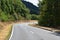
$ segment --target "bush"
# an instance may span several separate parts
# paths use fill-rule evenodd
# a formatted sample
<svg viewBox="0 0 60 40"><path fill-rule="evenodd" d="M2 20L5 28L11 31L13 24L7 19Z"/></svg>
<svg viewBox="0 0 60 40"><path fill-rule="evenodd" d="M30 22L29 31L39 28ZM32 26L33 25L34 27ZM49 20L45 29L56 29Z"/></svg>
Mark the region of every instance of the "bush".
<svg viewBox="0 0 60 40"><path fill-rule="evenodd" d="M31 17L32 20L38 20L39 19L39 15L32 14Z"/></svg>
<svg viewBox="0 0 60 40"><path fill-rule="evenodd" d="M3 21L8 21L8 17L7 16L4 12L0 12L0 20Z"/></svg>

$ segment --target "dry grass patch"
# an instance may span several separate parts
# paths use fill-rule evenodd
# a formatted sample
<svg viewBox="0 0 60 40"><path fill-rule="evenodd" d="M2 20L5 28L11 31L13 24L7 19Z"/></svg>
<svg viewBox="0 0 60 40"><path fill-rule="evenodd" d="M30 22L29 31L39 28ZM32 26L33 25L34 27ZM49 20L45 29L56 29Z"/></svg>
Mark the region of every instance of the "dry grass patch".
<svg viewBox="0 0 60 40"><path fill-rule="evenodd" d="M0 25L1 29L0 27L1 30L0 31L0 40L5 40L8 35L10 32L12 25L12 24L1 22L0 23L1 27Z"/></svg>

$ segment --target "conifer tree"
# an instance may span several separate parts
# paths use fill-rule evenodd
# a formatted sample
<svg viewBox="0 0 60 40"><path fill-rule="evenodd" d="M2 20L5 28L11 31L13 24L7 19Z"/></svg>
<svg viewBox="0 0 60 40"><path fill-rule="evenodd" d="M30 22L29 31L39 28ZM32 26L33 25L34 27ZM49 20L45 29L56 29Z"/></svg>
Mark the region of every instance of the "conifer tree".
<svg viewBox="0 0 60 40"><path fill-rule="evenodd" d="M60 0L42 0L41 5L40 9L41 7L40 14L39 25L52 27L53 25L53 27L60 26L60 10L59 12L60 8Z"/></svg>

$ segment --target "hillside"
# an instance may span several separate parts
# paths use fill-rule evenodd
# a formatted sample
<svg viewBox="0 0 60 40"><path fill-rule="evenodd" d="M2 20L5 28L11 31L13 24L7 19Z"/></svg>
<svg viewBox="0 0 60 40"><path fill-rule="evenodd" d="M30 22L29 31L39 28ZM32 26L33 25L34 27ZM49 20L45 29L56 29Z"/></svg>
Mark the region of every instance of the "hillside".
<svg viewBox="0 0 60 40"><path fill-rule="evenodd" d="M27 16L28 16L30 12L28 8L26 8L26 7L22 2L21 0L0 0L0 21L11 21L24 19L28 19Z"/></svg>
<svg viewBox="0 0 60 40"><path fill-rule="evenodd" d="M39 14L39 8L31 3L26 1L22 1L30 11L31 14Z"/></svg>

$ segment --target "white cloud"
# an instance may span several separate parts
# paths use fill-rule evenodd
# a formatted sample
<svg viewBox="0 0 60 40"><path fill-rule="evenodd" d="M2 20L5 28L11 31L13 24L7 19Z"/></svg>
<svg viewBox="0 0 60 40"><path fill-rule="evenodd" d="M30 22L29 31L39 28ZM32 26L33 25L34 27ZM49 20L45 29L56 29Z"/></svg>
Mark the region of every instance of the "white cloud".
<svg viewBox="0 0 60 40"><path fill-rule="evenodd" d="M37 0L25 0L31 2L32 3L37 6L38 6L39 1Z"/></svg>

